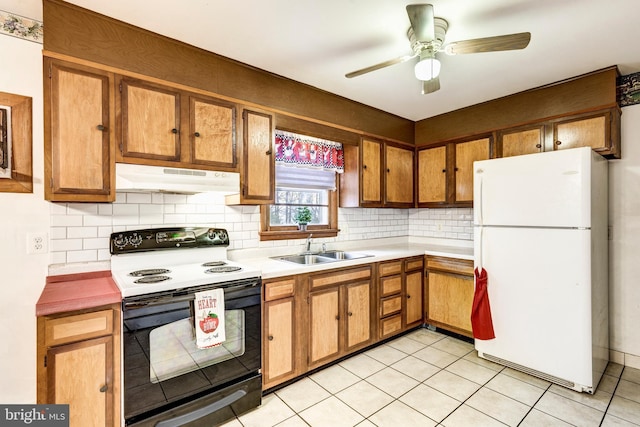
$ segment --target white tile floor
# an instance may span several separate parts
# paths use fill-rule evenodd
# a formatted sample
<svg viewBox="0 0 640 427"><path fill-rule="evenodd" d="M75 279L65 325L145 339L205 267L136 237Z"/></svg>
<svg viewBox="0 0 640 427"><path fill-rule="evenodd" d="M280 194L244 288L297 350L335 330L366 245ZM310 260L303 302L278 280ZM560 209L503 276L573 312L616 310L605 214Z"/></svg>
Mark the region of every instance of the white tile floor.
<svg viewBox="0 0 640 427"><path fill-rule="evenodd" d="M614 364L610 364L595 394L578 393L511 369L480 359L471 344L427 329L420 329L324 369L265 396L260 407L227 423L223 427L286 427L309 426L315 427L424 426L464 427L495 426L517 426L530 427L553 426L640 426L640 370Z"/></svg>

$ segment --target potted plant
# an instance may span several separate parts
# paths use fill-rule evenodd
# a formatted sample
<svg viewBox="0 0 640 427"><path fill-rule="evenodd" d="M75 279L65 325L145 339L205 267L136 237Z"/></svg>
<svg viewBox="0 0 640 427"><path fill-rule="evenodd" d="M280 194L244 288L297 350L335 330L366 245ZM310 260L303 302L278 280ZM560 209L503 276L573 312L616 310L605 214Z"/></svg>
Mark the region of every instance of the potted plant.
<svg viewBox="0 0 640 427"><path fill-rule="evenodd" d="M298 225L299 230L305 231L308 223L312 221L312 212L307 206L298 208L296 213L293 219Z"/></svg>

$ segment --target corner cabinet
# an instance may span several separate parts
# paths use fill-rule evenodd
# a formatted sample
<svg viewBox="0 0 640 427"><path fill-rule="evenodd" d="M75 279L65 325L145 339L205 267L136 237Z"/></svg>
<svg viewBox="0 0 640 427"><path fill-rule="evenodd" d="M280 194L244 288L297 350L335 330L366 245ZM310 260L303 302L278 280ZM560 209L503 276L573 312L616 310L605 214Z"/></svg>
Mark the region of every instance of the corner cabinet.
<svg viewBox="0 0 640 427"><path fill-rule="evenodd" d="M113 89L114 75L110 72L44 57L45 76L44 89L44 147L45 199L52 201L76 201L109 202L115 200L115 176L114 172L115 138L115 120L112 113L114 106L114 98Z"/></svg>
<svg viewBox="0 0 640 427"><path fill-rule="evenodd" d="M488 136L476 139L451 142L441 146L418 149L418 207L471 207L473 203L473 161L489 159L491 154L492 138Z"/></svg>
<svg viewBox="0 0 640 427"><path fill-rule="evenodd" d="M358 146L344 145L345 167L345 173L340 175L340 207L414 207L414 149L403 145L363 138Z"/></svg>
<svg viewBox="0 0 640 427"><path fill-rule="evenodd" d="M435 326L470 337L473 337L470 318L473 300L474 288L473 261L453 258L430 256L426 256L426 285L427 291L426 322Z"/></svg>
<svg viewBox="0 0 640 427"><path fill-rule="evenodd" d="M120 306L117 304L84 311L37 317L37 376L38 380L37 397L37 404L69 404L69 426L111 426L116 427L120 425Z"/></svg>
<svg viewBox="0 0 640 427"><path fill-rule="evenodd" d="M230 205L245 204L249 205L270 204L274 202L275 184L275 166L273 150L274 140L274 119L272 114L248 109L244 109L242 115L243 124L242 129L243 138L242 153L243 162L240 173L240 194L227 196L225 204Z"/></svg>

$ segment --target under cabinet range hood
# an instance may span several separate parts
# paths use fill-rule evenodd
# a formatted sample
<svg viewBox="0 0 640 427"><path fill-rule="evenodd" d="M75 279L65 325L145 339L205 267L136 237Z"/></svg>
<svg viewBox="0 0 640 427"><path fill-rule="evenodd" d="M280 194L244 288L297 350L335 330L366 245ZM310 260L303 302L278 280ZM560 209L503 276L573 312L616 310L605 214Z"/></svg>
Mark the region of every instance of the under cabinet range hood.
<svg viewBox="0 0 640 427"><path fill-rule="evenodd" d="M188 169L120 163L116 163L116 191L159 192L190 194L209 192L239 193L239 174L234 172L228 172Z"/></svg>

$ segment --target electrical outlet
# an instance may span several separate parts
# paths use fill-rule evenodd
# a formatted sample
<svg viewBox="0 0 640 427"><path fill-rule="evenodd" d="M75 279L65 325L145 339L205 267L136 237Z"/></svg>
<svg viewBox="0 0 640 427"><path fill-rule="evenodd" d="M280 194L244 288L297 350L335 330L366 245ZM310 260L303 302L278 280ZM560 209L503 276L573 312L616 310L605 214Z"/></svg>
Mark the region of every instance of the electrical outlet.
<svg viewBox="0 0 640 427"><path fill-rule="evenodd" d="M48 238L47 233L27 233L27 254L38 254L47 253L48 249Z"/></svg>

